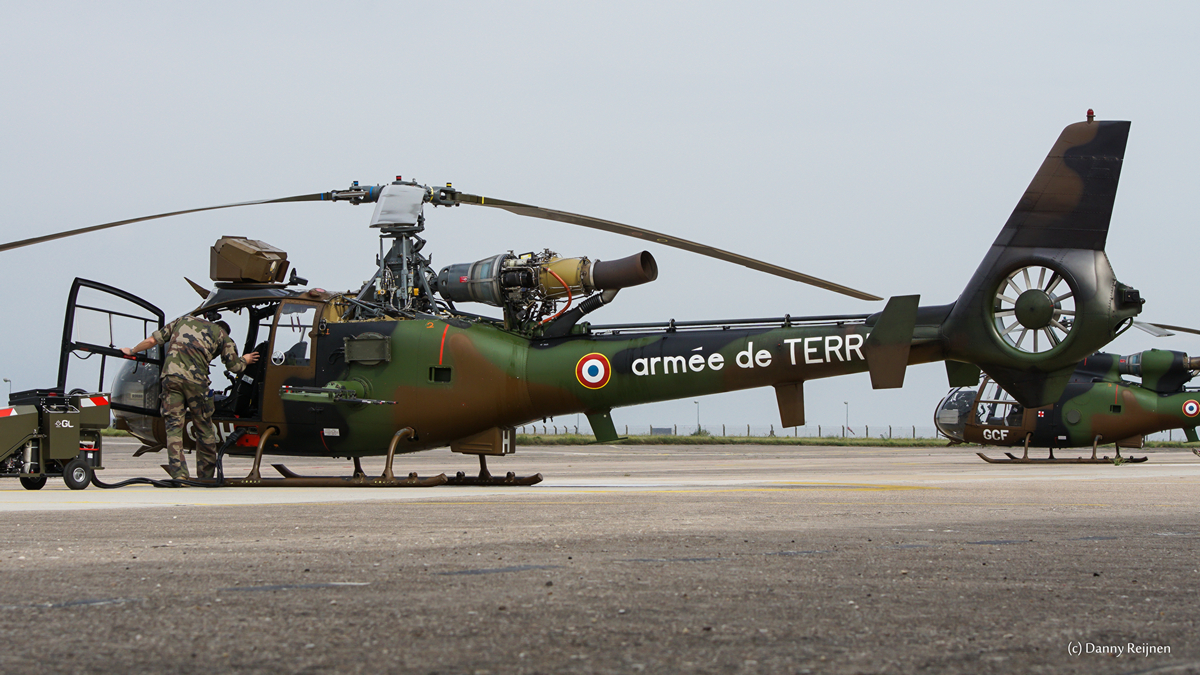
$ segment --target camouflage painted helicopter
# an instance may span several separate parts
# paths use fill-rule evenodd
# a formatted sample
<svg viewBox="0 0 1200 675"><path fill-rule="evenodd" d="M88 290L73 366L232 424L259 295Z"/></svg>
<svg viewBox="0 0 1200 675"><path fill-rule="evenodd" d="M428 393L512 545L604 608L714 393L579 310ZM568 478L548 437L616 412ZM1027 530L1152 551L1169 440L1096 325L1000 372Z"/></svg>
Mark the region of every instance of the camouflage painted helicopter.
<svg viewBox="0 0 1200 675"><path fill-rule="evenodd" d="M879 313L593 326L582 318L613 301L619 290L654 280L658 269L649 251L613 262L561 257L551 251L500 255L434 270L422 252L426 205L453 207L466 204L593 228L687 250L859 298L879 301L869 294L704 245L623 224L398 179L389 184L182 211L120 221L4 244L3 250L155 218L253 204L306 201L376 203L370 224L390 246L370 280L358 290L329 293L287 273L285 253L252 239L222 238L211 251L212 290L193 284L205 298L191 314L245 313L249 318L246 335L234 337L264 357L218 398L216 419L225 437L223 451L256 457L246 479L221 479L223 485L395 485L533 483L541 477L491 477L483 458L513 452L513 427L550 416L585 413L599 442L619 439L610 413L616 407L765 386L774 386L783 427L804 425L804 381L869 370L874 388L902 387L907 365L945 360L951 386L977 382L981 369L1031 409L1057 400L1079 362L1128 328L1144 302L1136 290L1117 281L1104 250L1130 124L1122 121L1087 120L1065 128L956 303L920 308L918 295L892 297ZM112 403L119 423L153 449L165 440L157 410L158 358L153 352L126 363L113 384ZM480 476L396 479L391 470L394 454L447 446L480 457ZM140 298L96 282L77 280L68 307L57 388L66 388L67 355L80 352L122 358L116 348L74 339L72 332L79 288L105 291L143 308L147 333L164 320L163 312ZM301 477L276 464L283 477L262 479L258 468L263 454L346 457L355 460L355 475L347 478ZM387 455L385 475L371 479L360 470L359 457ZM464 312L455 305L469 302L499 307L502 319ZM1014 280L1025 280L1017 295Z"/></svg>
<svg viewBox="0 0 1200 675"><path fill-rule="evenodd" d="M1153 349L1126 356L1096 353L1081 361L1056 403L1029 408L1018 403L994 382L986 377L977 389L969 387L953 388L936 408L935 423L940 432L953 441L1004 447L1024 446L1021 458L1006 452L1007 459L996 459L977 452L988 463L1109 463L1113 461L1140 462L1147 458L1121 457L1120 448L1142 448L1146 434L1181 428L1189 442L1200 441L1195 428L1200 424L1200 389L1185 387L1200 368L1200 357L1189 357L1182 352ZM1092 446L1091 458L1055 458L1054 449ZM1099 444L1115 443L1115 458L1097 457ZM1048 458L1030 459L1029 446L1049 448ZM1123 376L1141 377L1141 383L1126 380Z"/></svg>

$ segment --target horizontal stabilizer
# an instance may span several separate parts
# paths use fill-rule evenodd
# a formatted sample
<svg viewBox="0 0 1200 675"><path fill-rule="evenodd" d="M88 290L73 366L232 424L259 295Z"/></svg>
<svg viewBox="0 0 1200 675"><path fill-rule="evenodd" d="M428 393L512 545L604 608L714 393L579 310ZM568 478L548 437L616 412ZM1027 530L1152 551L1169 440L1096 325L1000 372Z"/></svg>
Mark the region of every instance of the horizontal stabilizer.
<svg viewBox="0 0 1200 675"><path fill-rule="evenodd" d="M907 366L916 320L920 295L891 297L878 318L864 346L867 363L874 389L898 388L902 387Z"/></svg>

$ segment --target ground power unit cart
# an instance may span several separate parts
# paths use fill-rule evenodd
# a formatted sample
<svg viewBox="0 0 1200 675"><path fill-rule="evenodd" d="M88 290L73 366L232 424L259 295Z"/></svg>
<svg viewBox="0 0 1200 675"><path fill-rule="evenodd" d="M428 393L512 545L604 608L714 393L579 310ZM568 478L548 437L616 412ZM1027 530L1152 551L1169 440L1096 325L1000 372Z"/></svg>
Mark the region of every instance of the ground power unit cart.
<svg viewBox="0 0 1200 675"><path fill-rule="evenodd" d="M0 477L18 477L25 489L36 490L42 488L50 477L61 477L69 488L77 490L86 488L91 482L95 470L102 468L102 430L110 425L110 406L108 395L77 392L67 394L55 389L36 389L11 394L8 408L0 409Z"/></svg>

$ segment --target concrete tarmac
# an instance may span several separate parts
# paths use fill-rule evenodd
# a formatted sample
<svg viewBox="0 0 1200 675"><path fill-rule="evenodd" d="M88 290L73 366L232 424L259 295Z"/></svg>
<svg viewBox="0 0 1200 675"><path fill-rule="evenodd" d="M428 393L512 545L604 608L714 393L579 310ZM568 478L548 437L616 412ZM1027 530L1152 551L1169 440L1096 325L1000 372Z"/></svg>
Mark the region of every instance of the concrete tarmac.
<svg viewBox="0 0 1200 675"><path fill-rule="evenodd" d="M1199 459L1188 450L1149 452L1149 462L1137 465L988 466L964 448L853 448L750 446L529 447L489 463L493 472L544 473L545 483L519 488L313 489L308 488L68 490L55 478L40 492L26 492L12 479L1 481L0 673L87 672L705 673L1187 673L1200 672ZM161 476L162 453L131 460L132 443L107 444L105 482L135 475ZM396 458L396 474L476 471L475 459L443 450ZM346 461L283 459L298 474L345 475ZM229 475L244 474L247 460L230 460ZM377 458L366 462L368 473L383 469Z"/></svg>

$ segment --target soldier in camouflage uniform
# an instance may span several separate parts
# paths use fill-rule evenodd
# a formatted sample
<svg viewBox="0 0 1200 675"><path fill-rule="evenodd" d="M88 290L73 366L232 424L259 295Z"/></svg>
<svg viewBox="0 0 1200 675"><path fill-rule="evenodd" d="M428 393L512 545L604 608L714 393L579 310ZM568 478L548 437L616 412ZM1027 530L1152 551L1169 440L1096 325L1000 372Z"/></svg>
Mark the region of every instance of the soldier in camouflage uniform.
<svg viewBox="0 0 1200 675"><path fill-rule="evenodd" d="M228 337L229 327L223 322L213 322L186 315L171 322L131 349L121 349L127 355L159 345L167 345L162 371L161 406L166 428L169 463L167 471L174 478L189 478L189 473L183 450L183 435L186 415L191 415L197 434L196 460L198 477L211 478L215 474L217 436L212 421L214 405L209 393L209 364L216 356L220 356L227 370L237 374L258 360L258 353L251 352L239 358L235 343Z"/></svg>

